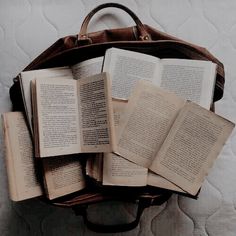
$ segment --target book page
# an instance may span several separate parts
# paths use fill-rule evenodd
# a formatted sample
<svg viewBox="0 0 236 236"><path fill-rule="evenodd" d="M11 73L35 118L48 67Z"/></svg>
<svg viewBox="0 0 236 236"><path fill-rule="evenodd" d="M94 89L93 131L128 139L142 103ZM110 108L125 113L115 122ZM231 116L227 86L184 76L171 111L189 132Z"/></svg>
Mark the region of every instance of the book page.
<svg viewBox="0 0 236 236"><path fill-rule="evenodd" d="M234 128L234 124L227 120L203 108L196 104L189 102L182 110L175 122L162 147L158 153L150 168L150 169L177 185L184 190L192 195L196 195L206 175L213 164L213 162L217 157L230 134Z"/></svg>
<svg viewBox="0 0 236 236"><path fill-rule="evenodd" d="M113 116L112 101L110 87L110 81L106 73L101 73L96 75L78 80L78 89L79 127L81 139L81 148L82 152L110 152L113 150L114 140L114 123Z"/></svg>
<svg viewBox="0 0 236 236"><path fill-rule="evenodd" d="M128 100L124 100L113 98L112 99L113 111L114 119L114 123L116 136L119 132L119 127L122 122L125 122L123 121L124 117L124 114L126 107L128 103Z"/></svg>
<svg viewBox="0 0 236 236"><path fill-rule="evenodd" d="M7 171L9 186L10 198L14 201L19 201L35 197L42 195L42 190L36 173L36 169L33 156L33 149L29 131L27 127L22 113L18 112L3 113L3 119L5 140L6 156L5 158L6 162Z"/></svg>
<svg viewBox="0 0 236 236"><path fill-rule="evenodd" d="M132 94L127 105L124 119L119 128L120 131L118 135L118 154L135 163L144 167L148 168L151 164L156 153L161 146L168 133L170 128L174 121L181 107L185 104L184 100L171 93L169 93L146 81L139 81Z"/></svg>
<svg viewBox="0 0 236 236"><path fill-rule="evenodd" d="M160 70L158 65L159 59L155 57L149 55L131 51L127 50L124 50L116 48L111 48L106 51L103 68L103 71L109 73L112 81L112 97L124 99L128 99L130 95L132 90L138 81L142 79L143 80L152 81L155 77L159 76L159 72Z"/></svg>
<svg viewBox="0 0 236 236"><path fill-rule="evenodd" d="M174 191L183 193L187 193L186 192L182 190L182 189L175 185L171 182L159 175L151 171L148 171L147 182L148 185L157 187Z"/></svg>
<svg viewBox="0 0 236 236"><path fill-rule="evenodd" d="M59 197L81 190L85 187L85 180L82 172L82 168L81 164L79 160L79 155L74 155L72 156L63 156L43 159L44 176L46 187L47 192L49 199L53 199Z"/></svg>
<svg viewBox="0 0 236 236"><path fill-rule="evenodd" d="M209 110L212 102L214 89L216 72L216 64L209 61L192 60L178 59L161 59L161 76L159 79L162 81L156 81L160 87L175 93L177 95L186 99L186 100L190 100L202 106Z"/></svg>
<svg viewBox="0 0 236 236"><path fill-rule="evenodd" d="M36 80L36 94L38 118L39 146L40 153L40 157L44 157L62 155L77 153L81 152L79 130L78 106L77 93L77 81L73 80L53 78L49 80L47 79L41 78Z"/></svg>
<svg viewBox="0 0 236 236"><path fill-rule="evenodd" d="M101 73L102 69L103 59L105 57L98 57L96 58L90 59L76 64L72 66L71 67L74 79L79 79L91 76L96 74Z"/></svg>
<svg viewBox="0 0 236 236"><path fill-rule="evenodd" d="M22 96L24 104L26 114L31 132L33 133L32 121L32 117L31 98L31 94L30 85L31 81L36 79L39 78L48 78L63 77L71 79L73 79L72 71L67 67L59 67L55 68L51 68L47 69L36 70L21 72L19 79L20 83Z"/></svg>
<svg viewBox="0 0 236 236"><path fill-rule="evenodd" d="M115 142L117 143L119 131L120 130L120 126L125 120L124 121L125 117L124 115L128 102L128 100L127 100L112 98L113 112L114 117L115 135ZM117 144L114 149L114 152L117 152Z"/></svg>
<svg viewBox="0 0 236 236"><path fill-rule="evenodd" d="M142 167L119 156L114 153L106 153L104 154L103 163L103 185L107 185L128 186L146 186L147 182L147 168Z"/></svg>
<svg viewBox="0 0 236 236"><path fill-rule="evenodd" d="M147 169L129 161L119 156L114 153L105 153L103 160L103 185L108 185L131 186L146 186L147 182ZM128 102L123 100L113 98L112 100L114 117L114 121L116 132L117 133L120 125L123 120L124 113Z"/></svg>

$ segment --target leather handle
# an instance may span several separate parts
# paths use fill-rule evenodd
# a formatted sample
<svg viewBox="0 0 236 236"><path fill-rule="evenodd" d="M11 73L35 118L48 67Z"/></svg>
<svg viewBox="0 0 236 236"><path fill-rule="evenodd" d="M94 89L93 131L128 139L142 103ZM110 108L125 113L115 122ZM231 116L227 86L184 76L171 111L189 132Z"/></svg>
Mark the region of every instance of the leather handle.
<svg viewBox="0 0 236 236"><path fill-rule="evenodd" d="M125 11L125 12L129 14L136 24L139 34L139 39L142 41L146 41L151 40L150 36L147 32L144 26L140 20L133 11L123 5L116 3L104 3L106 4L102 4L93 9L85 18L83 22L81 27L80 32L78 35L78 40L86 40L90 42L88 43L92 43L91 39L88 37L87 32L87 28L90 21L94 14L103 9L106 8L112 7L121 9Z"/></svg>
<svg viewBox="0 0 236 236"><path fill-rule="evenodd" d="M102 233L112 233L123 232L128 231L134 229L138 225L142 214L144 209L149 206L150 206L150 202L149 199L143 198L145 199L140 199L138 206L138 207L135 220L134 220L131 222L123 224L110 225L106 225L94 223L92 222L88 219L87 210L87 205L81 206L83 207L79 206L78 208L75 207L73 208L76 214L82 216L85 224L88 228L89 229L95 232Z"/></svg>
<svg viewBox="0 0 236 236"><path fill-rule="evenodd" d="M138 203L138 207L135 220L131 222L125 224L107 225L99 224L91 222L88 218L87 211L88 205L78 206L74 206L73 209L75 211L76 215L81 215L83 218L85 225L91 230L95 232L102 233L115 233L128 231L133 229L136 228L139 223L140 219L145 208L147 208L152 205L161 205L168 200L171 195L171 193L169 194L158 195L155 197L145 196L145 195L140 197Z"/></svg>

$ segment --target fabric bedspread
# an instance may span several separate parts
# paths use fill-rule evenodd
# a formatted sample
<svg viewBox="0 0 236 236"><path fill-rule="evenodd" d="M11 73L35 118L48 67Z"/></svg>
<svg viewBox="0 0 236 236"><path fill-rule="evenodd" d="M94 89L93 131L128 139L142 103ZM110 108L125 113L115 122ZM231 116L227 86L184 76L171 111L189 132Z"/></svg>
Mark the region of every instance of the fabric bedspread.
<svg viewBox="0 0 236 236"><path fill-rule="evenodd" d="M39 54L59 38L71 34L78 33L83 19L88 12L97 5L107 1L79 0L0 0L0 113L10 111L11 105L8 93L14 77ZM216 103L216 112L236 123L236 1L230 0L203 0L199 1L183 0L176 1L172 0L122 0L116 1L127 6L135 12L144 23L188 41L205 47L224 63L226 75L225 93L223 99ZM140 235L183 236L187 235L216 236L236 236L236 132L234 131L204 182L198 201L173 194L169 201L160 206L154 206L145 210L139 225L136 229L117 235ZM8 191L3 149L1 147L0 169L0 235L51 235L99 235L87 229L83 223L82 218L74 215L73 210L54 207L34 199L16 203L11 202L8 197ZM91 207L90 216L95 222L106 223L120 223L132 220L135 215L135 206L126 203L120 204L113 202ZM89 26L89 32L107 28L122 27L133 25L132 19L120 10L110 8L95 16Z"/></svg>

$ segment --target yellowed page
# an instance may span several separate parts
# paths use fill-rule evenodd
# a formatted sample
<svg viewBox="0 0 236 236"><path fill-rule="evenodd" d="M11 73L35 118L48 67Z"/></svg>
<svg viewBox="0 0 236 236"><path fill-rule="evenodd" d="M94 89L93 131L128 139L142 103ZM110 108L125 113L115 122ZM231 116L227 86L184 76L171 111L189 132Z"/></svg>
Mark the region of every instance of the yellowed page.
<svg viewBox="0 0 236 236"><path fill-rule="evenodd" d="M12 201L18 201L19 198L17 190L17 186L15 174L14 160L11 145L12 147L12 141L10 141L9 132L9 124L8 126L9 121L7 121L8 118L10 113L4 113L2 116L2 126L4 138L4 146L5 162L8 180L8 185L9 195Z"/></svg>
<svg viewBox="0 0 236 236"><path fill-rule="evenodd" d="M120 131L118 135L118 154L135 163L144 167L148 168L151 164L157 152L161 146L168 133L170 128L180 109L185 104L184 100L171 93L169 93L146 81L140 81L135 88L129 100L126 110L124 119L119 128Z"/></svg>
<svg viewBox="0 0 236 236"><path fill-rule="evenodd" d="M122 123L124 118L124 114L126 107L128 103L128 100L125 100L113 98L112 101L113 108L114 120L115 130L116 136L119 132L119 127L121 123Z"/></svg>
<svg viewBox="0 0 236 236"><path fill-rule="evenodd" d="M159 64L160 59L156 57L141 53L128 50L125 50L117 48L111 48L106 51L103 68L103 71L109 73L111 77L112 83L112 97L123 99L128 99L130 96L133 89L138 81L141 80L154 81L154 78L159 77L159 71L160 73Z"/></svg>
<svg viewBox="0 0 236 236"><path fill-rule="evenodd" d="M127 160L120 156L114 153L106 153L104 154L103 163L103 185L108 185L129 186L146 186L147 182L147 169Z"/></svg>
<svg viewBox="0 0 236 236"><path fill-rule="evenodd" d="M81 164L79 160L79 154L71 156L64 156L48 158L43 159L44 176L44 180L46 185L47 194L49 199L54 199L83 189L85 186L85 180L82 172L82 168Z"/></svg>
<svg viewBox="0 0 236 236"><path fill-rule="evenodd" d="M33 149L29 131L27 127L22 113L18 112L3 113L3 119L5 139L5 143L6 153L5 155L9 186L10 198L14 201L18 201L35 197L42 195L42 190L36 175L36 170L34 161L33 156Z"/></svg>
<svg viewBox="0 0 236 236"><path fill-rule="evenodd" d="M164 177L192 195L196 195L203 182L205 177L212 166L214 161L217 157L230 134L234 128L234 124L227 120L193 103L189 102L182 110L175 122L163 145L155 158L150 168L153 171Z"/></svg>
<svg viewBox="0 0 236 236"><path fill-rule="evenodd" d="M72 66L71 67L74 79L79 79L91 76L96 74L101 73L102 69L103 59L105 57L101 56L103 57L98 57L91 59L86 60L76 64Z"/></svg>
<svg viewBox="0 0 236 236"><path fill-rule="evenodd" d="M209 61L194 60L182 59L161 59L161 75L160 80L157 84L161 87L165 89L175 93L177 95L182 97L187 100L190 100L202 106L207 109L210 109L213 97L215 83L216 69L216 64Z"/></svg>
<svg viewBox="0 0 236 236"><path fill-rule="evenodd" d="M33 131L32 122L32 117L31 98L31 94L30 85L31 81L36 79L39 78L49 78L47 79L58 77L65 77L69 79L73 79L72 72L69 67L59 67L55 68L51 68L47 69L35 70L21 72L19 82L20 80L21 91L22 95L27 118L31 131Z"/></svg>
<svg viewBox="0 0 236 236"><path fill-rule="evenodd" d="M39 151L40 157L44 157L62 155L77 153L81 152L80 142L79 127L77 88L77 81L60 78L52 78L48 79L40 78L36 80L36 96L37 104L38 122L39 144Z"/></svg>
<svg viewBox="0 0 236 236"><path fill-rule="evenodd" d="M174 191L183 193L187 193L185 191L180 188L176 185L159 175L151 171L148 171L147 184L148 185L157 187Z"/></svg>
<svg viewBox="0 0 236 236"><path fill-rule="evenodd" d="M79 124L81 148L82 152L109 152L113 151L115 143L114 140L115 131L114 130L114 123L112 103L110 81L109 76L105 73L101 73L96 75L78 80L78 101Z"/></svg>
<svg viewBox="0 0 236 236"><path fill-rule="evenodd" d="M147 169L129 161L121 157L114 153L105 153L103 160L103 185L108 185L131 186L146 186L147 178ZM112 100L114 117L114 121L116 133L117 133L119 129L119 125L123 122L124 113L128 103L128 101L126 100L117 99L113 98Z"/></svg>

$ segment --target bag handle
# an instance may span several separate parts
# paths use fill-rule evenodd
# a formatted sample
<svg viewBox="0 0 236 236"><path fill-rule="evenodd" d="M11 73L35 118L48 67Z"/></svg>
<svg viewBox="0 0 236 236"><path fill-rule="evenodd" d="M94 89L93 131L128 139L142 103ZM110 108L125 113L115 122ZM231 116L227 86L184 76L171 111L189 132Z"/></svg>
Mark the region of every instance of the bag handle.
<svg viewBox="0 0 236 236"><path fill-rule="evenodd" d="M168 200L171 195L172 194L162 194L164 195L159 195L155 197L146 195L148 196L141 196L138 203L138 207L135 220L131 222L125 224L107 225L99 224L91 222L88 218L87 211L88 205L78 206L74 206L73 209L75 211L76 215L81 215L83 218L85 225L91 230L95 232L102 233L115 233L128 231L133 229L136 228L139 223L140 219L145 208L147 208L152 205L161 205Z"/></svg>
<svg viewBox="0 0 236 236"><path fill-rule="evenodd" d="M78 40L86 40L90 42L88 43L92 43L91 39L88 37L87 32L87 28L90 21L94 14L103 9L106 8L112 7L121 9L125 11L125 12L129 14L136 24L139 34L139 39L142 41L146 41L151 40L151 38L149 34L147 32L144 26L140 20L133 11L123 5L116 3L104 3L106 4L102 4L93 9L85 18L81 26L80 32L78 35Z"/></svg>

